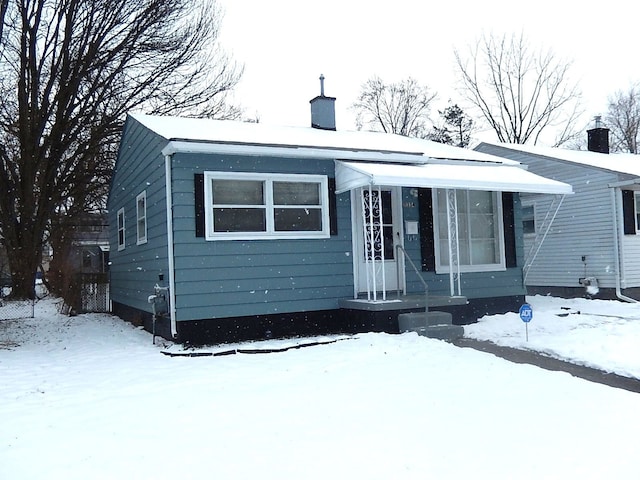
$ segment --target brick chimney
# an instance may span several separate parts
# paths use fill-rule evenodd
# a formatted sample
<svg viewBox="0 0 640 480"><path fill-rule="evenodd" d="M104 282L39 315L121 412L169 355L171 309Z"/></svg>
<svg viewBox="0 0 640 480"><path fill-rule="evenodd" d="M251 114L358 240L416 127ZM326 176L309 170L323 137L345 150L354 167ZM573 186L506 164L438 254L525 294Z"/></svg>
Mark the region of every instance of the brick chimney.
<svg viewBox="0 0 640 480"><path fill-rule="evenodd" d="M609 154L609 129L601 126L601 116L597 116L594 118L595 122L595 127L587 131L588 137L588 150L595 152Z"/></svg>
<svg viewBox="0 0 640 480"><path fill-rule="evenodd" d="M326 130L336 130L335 113L335 97L328 97L324 95L324 75L320 75L321 94L310 101L311 107L311 127Z"/></svg>

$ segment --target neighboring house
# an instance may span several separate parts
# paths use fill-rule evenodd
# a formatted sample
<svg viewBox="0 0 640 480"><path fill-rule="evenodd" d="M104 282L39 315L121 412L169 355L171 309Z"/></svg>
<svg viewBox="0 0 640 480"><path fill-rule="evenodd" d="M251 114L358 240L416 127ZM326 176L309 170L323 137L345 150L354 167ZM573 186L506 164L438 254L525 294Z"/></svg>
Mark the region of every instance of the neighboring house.
<svg viewBox="0 0 640 480"><path fill-rule="evenodd" d="M71 241L71 249L69 257L73 271L82 274L104 274L108 273L109 254L110 249L109 242L109 237L108 218L106 214L86 214L81 218L72 226Z"/></svg>
<svg viewBox="0 0 640 480"><path fill-rule="evenodd" d="M640 156L628 154L608 154L608 129L597 126L588 132L589 151L575 151L557 148L531 146L527 145L480 143L475 150L527 164L531 172L571 184L575 193L560 202L552 197L526 194L522 195L525 254L525 282L529 293L548 293L565 296L599 295L604 298L624 298L639 293L632 290L640 287L640 183ZM553 224L548 229L550 218L554 218Z"/></svg>
<svg viewBox="0 0 640 480"><path fill-rule="evenodd" d="M54 255L48 271L49 280L60 286L66 304L70 312L105 312L110 311L108 272L110 253L108 219L107 214L88 213L73 219L74 223L65 225L65 232L67 239L54 247Z"/></svg>
<svg viewBox="0 0 640 480"><path fill-rule="evenodd" d="M267 126L262 124L132 114L126 120L108 202L111 228L111 291L114 314L149 327L155 307L158 333L187 343L209 343L329 332L398 331L398 313L417 311L425 306L423 280L429 287L429 306L451 313L456 323L471 323L484 314L517 310L524 300L522 225L518 192L570 193L570 186L529 173L519 163L428 141L380 133L335 131L334 98L321 95L311 101L312 128Z"/></svg>

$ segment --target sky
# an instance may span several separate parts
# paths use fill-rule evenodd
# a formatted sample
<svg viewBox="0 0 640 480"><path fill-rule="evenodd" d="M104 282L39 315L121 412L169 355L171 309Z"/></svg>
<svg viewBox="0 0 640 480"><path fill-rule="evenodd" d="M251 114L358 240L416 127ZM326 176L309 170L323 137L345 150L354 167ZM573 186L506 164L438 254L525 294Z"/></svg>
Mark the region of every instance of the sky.
<svg viewBox="0 0 640 480"><path fill-rule="evenodd" d="M220 39L221 45L235 60L245 66L244 76L236 92L235 100L244 107L246 116L269 124L306 126L310 124L309 100L320 93L319 75L325 75L325 95L336 97L336 123L338 129L355 130L355 116L350 108L365 81L375 75L387 82L397 82L410 76L439 93L435 108L444 108L449 100L464 105L456 81L454 49L464 52L484 34L507 34L523 32L532 46L553 50L558 58L572 62L571 71L583 94L586 127L594 116L606 112L608 96L640 79L637 69L635 14L640 8L621 0L612 0L601 4L580 2L573 0L542 0L524 3L504 0L462 0L455 2L428 2L413 0L328 0L313 2L294 0L217 0L224 13Z"/></svg>
<svg viewBox="0 0 640 480"><path fill-rule="evenodd" d="M637 435L640 428L640 394L525 365L515 364L486 353L407 333L400 335L365 333L351 336L277 340L200 348L198 354L245 349L281 349L310 342L336 342L273 353L170 358L160 352L184 353L183 347L158 339L153 345L151 334L108 314L86 314L70 317L58 313L58 300L49 298L36 304L35 317L0 322L0 478L33 480L258 478L265 479L493 479L638 479ZM623 302L528 296L533 312L526 341L525 326L516 313L483 317L479 323L464 327L466 336L531 350L640 379L640 305Z"/></svg>

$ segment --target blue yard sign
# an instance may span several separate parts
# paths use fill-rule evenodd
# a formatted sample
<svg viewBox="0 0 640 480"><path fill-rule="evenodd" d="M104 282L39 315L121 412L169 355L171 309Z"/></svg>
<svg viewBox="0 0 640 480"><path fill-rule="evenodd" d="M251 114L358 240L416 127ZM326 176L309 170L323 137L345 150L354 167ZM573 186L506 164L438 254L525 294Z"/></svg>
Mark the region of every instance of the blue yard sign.
<svg viewBox="0 0 640 480"><path fill-rule="evenodd" d="M520 307L519 312L520 317L525 324L526 340L528 343L528 325L531 320L533 316L533 311L530 305L525 303Z"/></svg>
<svg viewBox="0 0 640 480"><path fill-rule="evenodd" d="M520 307L519 312L520 318L521 318L523 322L527 323L531 321L533 315L533 311L531 306L528 304L524 304Z"/></svg>

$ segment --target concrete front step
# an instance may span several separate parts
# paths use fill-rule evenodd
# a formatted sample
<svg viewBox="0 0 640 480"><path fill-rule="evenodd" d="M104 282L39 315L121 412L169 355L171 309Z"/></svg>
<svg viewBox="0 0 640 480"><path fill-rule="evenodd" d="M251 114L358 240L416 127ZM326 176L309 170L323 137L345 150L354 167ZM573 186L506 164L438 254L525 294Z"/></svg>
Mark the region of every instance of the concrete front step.
<svg viewBox="0 0 640 480"><path fill-rule="evenodd" d="M398 324L400 332L414 331L420 335L430 338L452 341L462 338L464 331L464 327L452 324L452 316L449 312L433 311L427 312L419 312L405 313L398 315Z"/></svg>
<svg viewBox="0 0 640 480"><path fill-rule="evenodd" d="M457 325L432 325L434 326L420 327L414 330L417 333L421 336L436 339L443 340L451 342L462 338L464 334L464 327Z"/></svg>
<svg viewBox="0 0 640 480"><path fill-rule="evenodd" d="M398 324L400 332L407 331L411 331L417 328L438 325L452 325L452 317L451 313L439 311L431 311L427 312L420 312L402 313L398 315Z"/></svg>

